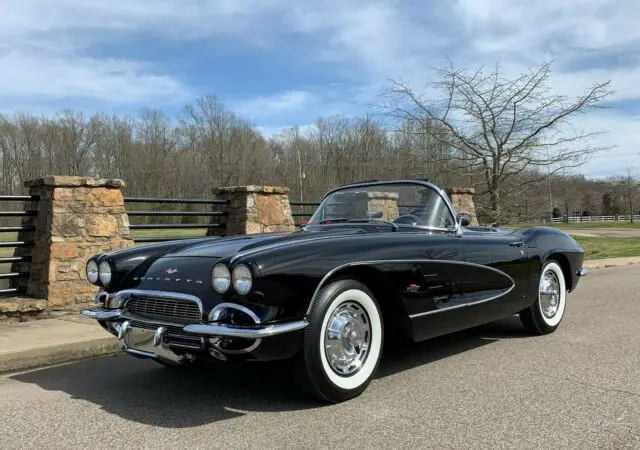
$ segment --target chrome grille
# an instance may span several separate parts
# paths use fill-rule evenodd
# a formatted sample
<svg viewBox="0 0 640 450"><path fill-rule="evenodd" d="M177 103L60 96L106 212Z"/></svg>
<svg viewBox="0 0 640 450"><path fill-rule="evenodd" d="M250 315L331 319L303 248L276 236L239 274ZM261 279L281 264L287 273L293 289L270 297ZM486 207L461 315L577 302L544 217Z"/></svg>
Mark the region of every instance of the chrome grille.
<svg viewBox="0 0 640 450"><path fill-rule="evenodd" d="M151 296L134 296L127 301L125 307L128 311L146 318L169 319L177 319L181 321L202 321L199 305L193 301L186 299L170 298L166 298Z"/></svg>

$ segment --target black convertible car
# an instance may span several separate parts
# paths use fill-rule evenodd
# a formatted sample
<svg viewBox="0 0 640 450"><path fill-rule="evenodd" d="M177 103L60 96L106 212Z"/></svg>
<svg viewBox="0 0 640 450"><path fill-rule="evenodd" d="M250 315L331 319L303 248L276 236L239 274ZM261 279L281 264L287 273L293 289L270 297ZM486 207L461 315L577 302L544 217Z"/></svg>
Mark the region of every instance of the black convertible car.
<svg viewBox="0 0 640 450"><path fill-rule="evenodd" d="M185 365L212 358L220 360L265 360L292 359L302 375L300 379L319 398L332 402L344 401L364 392L377 369L385 337L392 334L419 341L518 314L526 330L534 334L551 333L561 324L568 292L575 290L580 278L588 272L582 266L584 251L569 235L550 227L506 229L472 226L455 210L445 192L427 181L402 180L345 185L328 192L311 218L299 231L179 240L134 247L96 255L87 263L87 279L102 288L96 298L99 308L83 311L116 336L125 352L168 365Z"/></svg>

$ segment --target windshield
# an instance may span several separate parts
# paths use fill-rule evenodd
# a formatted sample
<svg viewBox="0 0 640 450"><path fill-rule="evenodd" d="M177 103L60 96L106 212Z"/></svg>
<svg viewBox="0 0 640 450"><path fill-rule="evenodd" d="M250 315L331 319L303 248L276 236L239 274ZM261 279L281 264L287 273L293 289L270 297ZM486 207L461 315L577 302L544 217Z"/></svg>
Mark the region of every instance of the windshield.
<svg viewBox="0 0 640 450"><path fill-rule="evenodd" d="M326 197L311 218L308 224L318 224L383 220L401 224L415 225L439 228L449 228L455 225L455 219L442 196L432 188L416 183L391 183L387 184L364 185L344 188L330 194Z"/></svg>

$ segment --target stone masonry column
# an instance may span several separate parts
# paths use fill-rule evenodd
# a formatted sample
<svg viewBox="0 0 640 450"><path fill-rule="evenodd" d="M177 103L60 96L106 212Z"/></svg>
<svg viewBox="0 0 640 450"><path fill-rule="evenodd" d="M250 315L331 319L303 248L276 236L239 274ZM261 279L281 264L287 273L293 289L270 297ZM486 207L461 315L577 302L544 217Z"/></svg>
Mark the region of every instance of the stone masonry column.
<svg viewBox="0 0 640 450"><path fill-rule="evenodd" d="M367 212L380 210L383 214L382 219L387 220L394 220L399 216L397 201L400 194L393 192L347 191L345 192L337 192L334 196L336 204L331 207L331 215L340 216L340 209L343 209L345 217L362 219L367 217Z"/></svg>
<svg viewBox="0 0 640 450"><path fill-rule="evenodd" d="M133 242L130 232L128 216L125 209L122 190L124 182L118 179L101 179L84 177L48 176L26 182L25 186L30 187L30 195L39 195L38 214L35 220L35 232L26 232L29 236L21 234L18 239L33 240L32 259L26 294L31 297L46 299L50 310L63 309L76 309L80 304L92 301L99 288L86 281L85 269L88 258L100 252L132 246Z"/></svg>
<svg viewBox="0 0 640 450"><path fill-rule="evenodd" d="M473 199L475 192L475 188L469 188L453 187L451 188L446 188L445 190L451 201L451 202L458 213L468 213L471 217L470 221L472 225L478 225L478 223L475 206Z"/></svg>
<svg viewBox="0 0 640 450"><path fill-rule="evenodd" d="M368 202L368 211L380 210L383 214L382 219L387 220L395 220L399 215L397 201L399 197L399 194L394 192L367 192Z"/></svg>
<svg viewBox="0 0 640 450"><path fill-rule="evenodd" d="M261 186L249 185L217 188L213 190L217 198L228 201L226 208L226 236L267 232L288 231L296 231L288 196L288 188L279 186Z"/></svg>

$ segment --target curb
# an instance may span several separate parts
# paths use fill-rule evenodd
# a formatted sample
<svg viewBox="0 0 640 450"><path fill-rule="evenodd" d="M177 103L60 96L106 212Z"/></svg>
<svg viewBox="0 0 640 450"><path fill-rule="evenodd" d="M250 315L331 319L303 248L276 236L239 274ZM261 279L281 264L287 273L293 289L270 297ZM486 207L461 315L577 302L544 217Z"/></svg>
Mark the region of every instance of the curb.
<svg viewBox="0 0 640 450"><path fill-rule="evenodd" d="M590 269L600 269L618 267L631 265L640 264L640 257L633 257L629 258L614 258L598 260L594 260L590 261L588 260L583 263L583 267Z"/></svg>
<svg viewBox="0 0 640 450"><path fill-rule="evenodd" d="M112 336L88 341L77 342L45 347L31 349L4 355L0 360L0 373L13 372L70 362L94 357L111 355L120 351L120 347Z"/></svg>

